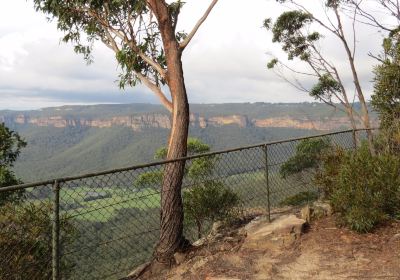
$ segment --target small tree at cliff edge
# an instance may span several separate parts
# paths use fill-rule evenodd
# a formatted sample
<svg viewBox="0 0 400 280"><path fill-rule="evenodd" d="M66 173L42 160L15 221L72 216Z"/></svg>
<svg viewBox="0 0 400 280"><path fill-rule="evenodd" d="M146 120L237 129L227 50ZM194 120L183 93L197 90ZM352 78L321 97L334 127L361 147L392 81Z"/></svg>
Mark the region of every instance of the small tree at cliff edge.
<svg viewBox="0 0 400 280"><path fill-rule="evenodd" d="M14 173L11 169L20 154L21 149L26 146L26 142L19 136L19 134L11 130L4 125L4 123L0 123L0 188L18 184L22 182L16 177ZM4 192L0 193L0 207L8 202L17 202L23 197L24 190L19 190L12 192Z"/></svg>
<svg viewBox="0 0 400 280"><path fill-rule="evenodd" d="M75 44L75 52L82 53L88 62L92 61L91 53L94 41L98 40L102 42L116 54L116 58L121 69L120 78L120 87L133 86L140 82L144 84L156 94L162 103L172 114L172 127L170 135L167 159L185 157L187 150L186 146L189 123L189 105L185 85L181 57L183 52L202 24L206 19L218 0L212 0L208 8L189 34L176 31L178 19L183 3L179 0L169 4L162 0L113 1L109 0L34 0L36 10L43 12L57 21L57 27L65 34L63 40ZM181 193L181 185L184 172L185 161L168 163L164 171L161 200L160 237L159 242L155 250L155 258L161 262L168 262L174 252L185 246L186 240L183 236L183 211ZM171 102L163 91L162 86L167 86L171 96Z"/></svg>

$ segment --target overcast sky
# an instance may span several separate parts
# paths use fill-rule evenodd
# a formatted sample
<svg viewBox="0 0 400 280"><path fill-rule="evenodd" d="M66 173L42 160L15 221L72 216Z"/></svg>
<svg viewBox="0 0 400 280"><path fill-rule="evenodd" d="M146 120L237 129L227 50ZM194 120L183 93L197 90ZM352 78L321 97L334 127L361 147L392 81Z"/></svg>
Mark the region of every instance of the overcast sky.
<svg viewBox="0 0 400 280"><path fill-rule="evenodd" d="M60 43L61 33L57 31L55 22L48 22L43 14L35 12L31 0L0 0L1 5L0 14L0 109L29 109L70 104L124 103L143 102L157 103L157 99L144 87L129 88L124 91L118 89L117 80L118 70L113 53L99 43L95 45L94 63L87 66L82 57L74 53L72 46ZM266 30L261 27L264 19L278 15L281 8L272 0L220 0L184 54L183 59L186 84L191 103L253 102L292 102L313 101L311 98L288 85L266 67L269 52L281 56L280 47L271 43L271 39ZM363 25L356 34L359 46L357 59L361 77L368 99L371 91L371 67L375 62L367 56L368 51L378 52L381 35ZM206 8L210 0L188 0L181 13L179 29L189 31ZM324 45L326 53L345 72L346 66L340 46L326 38ZM349 73L344 72L344 77L351 88L351 77Z"/></svg>

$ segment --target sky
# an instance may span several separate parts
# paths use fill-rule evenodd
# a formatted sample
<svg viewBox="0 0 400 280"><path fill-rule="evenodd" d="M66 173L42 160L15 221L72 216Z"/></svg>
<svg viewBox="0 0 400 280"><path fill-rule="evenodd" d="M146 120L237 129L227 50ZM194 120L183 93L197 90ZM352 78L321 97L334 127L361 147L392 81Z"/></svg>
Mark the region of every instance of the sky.
<svg viewBox="0 0 400 280"><path fill-rule="evenodd" d="M1 5L0 14L0 109L10 109L17 110L76 104L125 103L147 102L158 103L157 98L143 86L119 90L117 82L119 70L113 52L100 43L95 44L94 63L88 66L81 56L74 53L72 46L61 42L62 33L57 30L55 22L49 22L44 15L35 11L31 0L0 0ZM262 27L263 19L277 16L284 8L272 0L220 0L183 54L183 62L187 92L191 103L275 102L299 102L314 101L306 93L300 92L288 84L266 67L271 54L286 59L279 46L272 43L270 34ZM357 64L362 83L368 100L372 90L372 67L377 62L368 56L368 52L378 53L382 35L367 26L359 26L357 33ZM190 31L211 0L187 0L181 12L178 30ZM323 42L323 50L342 72L348 88L352 91L352 79L341 49L337 42L327 37ZM306 85L310 85L315 81L309 80L302 80ZM295 67L302 69L302 64L294 61ZM317 8L316 13L323 15Z"/></svg>

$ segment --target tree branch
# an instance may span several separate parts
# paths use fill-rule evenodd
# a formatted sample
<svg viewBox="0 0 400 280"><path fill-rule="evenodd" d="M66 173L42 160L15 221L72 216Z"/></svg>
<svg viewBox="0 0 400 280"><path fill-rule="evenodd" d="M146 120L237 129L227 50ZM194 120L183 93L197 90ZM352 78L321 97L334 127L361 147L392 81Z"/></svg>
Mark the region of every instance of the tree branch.
<svg viewBox="0 0 400 280"><path fill-rule="evenodd" d="M204 14L199 20L196 24L193 29L185 39L184 41L180 43L180 49L183 50L186 48L186 47L190 42L200 27L207 18L211 11L218 1L219 0L213 0Z"/></svg>
<svg viewBox="0 0 400 280"><path fill-rule="evenodd" d="M140 73L139 72L135 72L135 73L142 83L145 85L157 95L161 102L167 109L170 112L172 112L173 108L172 102L168 100L164 93L162 91L157 85L152 82L146 77Z"/></svg>
<svg viewBox="0 0 400 280"><path fill-rule="evenodd" d="M135 34L130 34L132 38L129 38L127 33L123 30L118 30L111 26L107 20L97 13L91 12L93 11L88 10L87 13L96 18L98 22L102 25L104 29L108 30L127 44L147 63L156 71L159 73L162 78L166 78L166 71L155 61L140 50L136 42L135 38ZM117 15L116 19L120 22L120 26L124 26L123 25L119 17ZM107 14L107 4L106 7L106 16Z"/></svg>

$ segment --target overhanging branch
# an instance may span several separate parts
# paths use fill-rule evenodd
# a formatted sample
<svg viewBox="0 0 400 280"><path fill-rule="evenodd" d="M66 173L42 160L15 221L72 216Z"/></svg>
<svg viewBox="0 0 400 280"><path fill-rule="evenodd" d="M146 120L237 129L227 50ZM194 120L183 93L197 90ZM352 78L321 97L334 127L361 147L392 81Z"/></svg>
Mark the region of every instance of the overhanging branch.
<svg viewBox="0 0 400 280"><path fill-rule="evenodd" d="M168 100L164 93L162 91L157 85L152 82L146 77L140 73L139 72L135 72L135 73L142 83L148 87L153 93L155 93L165 108L170 112L172 112L173 108L172 102Z"/></svg>
<svg viewBox="0 0 400 280"><path fill-rule="evenodd" d="M211 11L218 1L219 0L213 0L204 14L199 20L196 24L193 29L185 39L184 41L180 43L180 49L182 50L186 48L186 47L190 42L200 27L207 18Z"/></svg>

